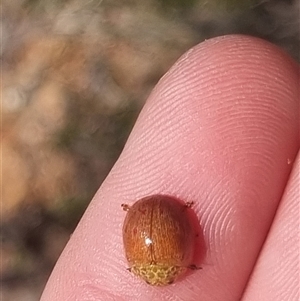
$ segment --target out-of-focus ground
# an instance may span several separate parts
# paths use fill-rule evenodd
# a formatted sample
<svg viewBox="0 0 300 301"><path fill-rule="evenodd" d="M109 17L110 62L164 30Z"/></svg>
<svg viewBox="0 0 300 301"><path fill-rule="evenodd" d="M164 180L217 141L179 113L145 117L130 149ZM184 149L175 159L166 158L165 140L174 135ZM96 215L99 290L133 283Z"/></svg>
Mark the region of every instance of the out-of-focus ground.
<svg viewBox="0 0 300 301"><path fill-rule="evenodd" d="M1 77L2 125L2 143L1 198L2 204L1 227L1 301L37 301L48 277L57 259L89 202L118 157L141 108L151 90L158 80L183 53L192 46L210 37L233 33L243 33L262 37L279 45L299 61L299 1L258 1L138 0L92 0L88 1L70 0L3 0L1 4L1 46L2 72Z"/></svg>

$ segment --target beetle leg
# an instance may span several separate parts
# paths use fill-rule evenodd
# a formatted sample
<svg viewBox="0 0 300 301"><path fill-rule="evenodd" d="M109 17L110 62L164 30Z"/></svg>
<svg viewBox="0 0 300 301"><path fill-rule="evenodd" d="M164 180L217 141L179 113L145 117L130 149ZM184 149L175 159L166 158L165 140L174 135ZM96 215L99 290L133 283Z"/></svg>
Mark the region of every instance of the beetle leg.
<svg viewBox="0 0 300 301"><path fill-rule="evenodd" d="M192 200L191 202L187 202L185 203L185 207L190 208L194 205L194 203Z"/></svg>
<svg viewBox="0 0 300 301"><path fill-rule="evenodd" d="M203 268L201 267L199 267L194 264L192 264L187 267L192 270L198 270Z"/></svg>
<svg viewBox="0 0 300 301"><path fill-rule="evenodd" d="M122 207L124 211L129 211L130 207L128 204L121 204L121 208Z"/></svg>

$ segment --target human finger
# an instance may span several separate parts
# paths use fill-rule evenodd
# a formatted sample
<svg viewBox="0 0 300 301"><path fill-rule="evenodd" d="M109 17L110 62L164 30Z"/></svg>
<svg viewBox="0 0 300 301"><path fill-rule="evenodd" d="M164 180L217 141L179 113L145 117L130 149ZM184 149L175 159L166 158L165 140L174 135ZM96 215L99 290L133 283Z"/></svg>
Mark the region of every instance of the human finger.
<svg viewBox="0 0 300 301"><path fill-rule="evenodd" d="M292 166L286 163L294 160L299 144L297 132L298 84L298 70L296 64L278 48L262 40L243 36L228 36L210 40L195 47L183 56L161 80L149 98L118 161L94 198L58 262L47 285L42 300L227 300L238 300L241 296L271 223ZM125 213L119 208L122 203L131 203L140 198L152 194L169 194L185 201L192 201L203 231L205 254L202 265L203 270L194 272L179 282L164 288L152 287L134 277L126 270L127 264L124 256L122 242L122 225Z"/></svg>

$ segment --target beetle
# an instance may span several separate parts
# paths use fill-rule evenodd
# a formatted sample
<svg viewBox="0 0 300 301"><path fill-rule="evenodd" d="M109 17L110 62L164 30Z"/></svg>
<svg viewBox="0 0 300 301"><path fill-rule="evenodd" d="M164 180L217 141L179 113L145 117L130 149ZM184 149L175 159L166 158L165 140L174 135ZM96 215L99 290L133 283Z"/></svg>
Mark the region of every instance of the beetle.
<svg viewBox="0 0 300 301"><path fill-rule="evenodd" d="M137 201L131 206L122 203L123 210L127 211L123 226L123 241L126 257L129 264L129 271L146 281L149 285L162 286L167 285L172 283L188 269L199 269L192 262L194 253L195 241L195 232L186 210L191 207L192 203L181 204L177 199L164 195L152 195L141 199Z"/></svg>

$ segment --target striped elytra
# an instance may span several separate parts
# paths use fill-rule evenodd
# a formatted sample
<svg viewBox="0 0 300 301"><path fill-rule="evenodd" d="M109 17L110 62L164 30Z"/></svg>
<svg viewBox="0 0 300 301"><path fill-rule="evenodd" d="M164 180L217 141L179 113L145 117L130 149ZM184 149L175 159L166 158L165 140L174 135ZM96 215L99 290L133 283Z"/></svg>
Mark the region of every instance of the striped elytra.
<svg viewBox="0 0 300 301"><path fill-rule="evenodd" d="M127 211L123 227L123 242L126 256L129 266L129 270L134 274L138 276L151 285L162 286L173 283L178 277L185 273L188 268L197 268L192 263L194 253L195 239L195 231L187 213L192 203L184 204L169 196L161 195L154 195L140 199L131 206L123 204L123 209Z"/></svg>

